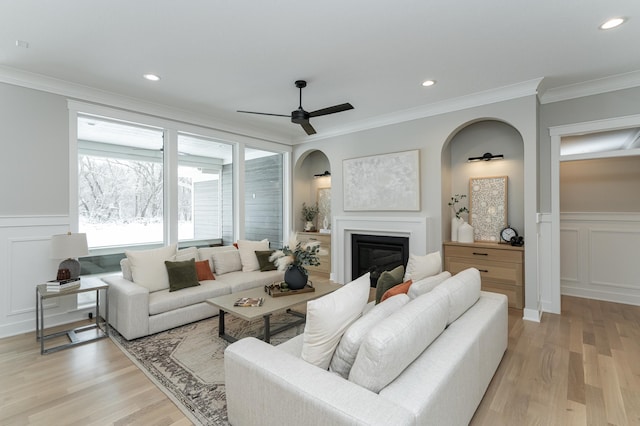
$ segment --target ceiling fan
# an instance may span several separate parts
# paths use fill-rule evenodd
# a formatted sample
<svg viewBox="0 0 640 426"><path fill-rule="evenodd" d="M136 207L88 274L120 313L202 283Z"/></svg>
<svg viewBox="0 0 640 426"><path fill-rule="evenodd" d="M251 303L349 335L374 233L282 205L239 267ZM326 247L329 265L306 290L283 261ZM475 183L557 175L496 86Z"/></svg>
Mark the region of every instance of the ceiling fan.
<svg viewBox="0 0 640 426"><path fill-rule="evenodd" d="M290 115L244 111L238 110L237 112L262 115L286 117L290 117L292 122L296 124L300 124L307 134L308 135L312 135L316 133L315 130L308 120L312 117L317 117L345 111L355 108L349 103L345 103L321 109L311 112L305 111L302 106L302 89L307 86L307 82L303 80L295 80L295 86L300 89L299 102L299 106L297 110L292 111Z"/></svg>

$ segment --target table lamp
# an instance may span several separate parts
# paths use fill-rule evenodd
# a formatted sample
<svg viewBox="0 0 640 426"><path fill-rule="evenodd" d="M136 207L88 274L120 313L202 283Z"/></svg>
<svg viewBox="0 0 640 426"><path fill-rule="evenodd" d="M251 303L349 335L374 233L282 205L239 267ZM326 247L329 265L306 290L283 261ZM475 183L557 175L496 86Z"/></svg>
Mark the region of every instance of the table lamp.
<svg viewBox="0 0 640 426"><path fill-rule="evenodd" d="M59 269L69 269L71 279L80 277L80 263L77 259L77 257L85 256L89 254L86 233L74 233L69 232L66 234L60 234L52 236L52 257L56 259L65 259L59 265Z"/></svg>

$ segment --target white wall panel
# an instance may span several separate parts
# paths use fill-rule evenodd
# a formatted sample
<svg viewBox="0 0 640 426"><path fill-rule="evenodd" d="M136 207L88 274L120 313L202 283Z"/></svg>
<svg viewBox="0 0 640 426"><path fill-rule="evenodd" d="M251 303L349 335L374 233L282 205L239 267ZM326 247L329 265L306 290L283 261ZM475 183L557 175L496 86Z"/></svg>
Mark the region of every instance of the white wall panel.
<svg viewBox="0 0 640 426"><path fill-rule="evenodd" d="M640 305L640 263L638 256L640 245L640 213L568 213L561 215L561 288L562 294L630 304Z"/></svg>

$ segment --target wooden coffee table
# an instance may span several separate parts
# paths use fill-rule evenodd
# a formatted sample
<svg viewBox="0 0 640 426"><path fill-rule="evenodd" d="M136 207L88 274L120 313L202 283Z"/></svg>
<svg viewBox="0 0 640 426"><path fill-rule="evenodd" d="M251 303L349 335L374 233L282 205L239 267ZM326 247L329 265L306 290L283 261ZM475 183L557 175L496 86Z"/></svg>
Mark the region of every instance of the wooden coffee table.
<svg viewBox="0 0 640 426"><path fill-rule="evenodd" d="M206 302L220 309L219 320L219 336L224 339L230 342L236 341L236 338L225 333L225 314L228 313L247 321L252 321L262 317L264 322L264 333L263 340L268 343L272 334L278 333L295 326L304 323L306 316L300 312L290 311L292 307L320 297L334 291L342 286L338 284L328 283L314 284L315 292L301 293L277 297L272 297L265 292L263 287L256 288L240 292L207 299ZM281 327L275 329L271 329L270 324L270 319L271 315L281 311L285 311L291 314L301 317L299 320ZM263 305L258 307L242 307L234 306L235 302L242 297L253 298L263 297L264 301Z"/></svg>

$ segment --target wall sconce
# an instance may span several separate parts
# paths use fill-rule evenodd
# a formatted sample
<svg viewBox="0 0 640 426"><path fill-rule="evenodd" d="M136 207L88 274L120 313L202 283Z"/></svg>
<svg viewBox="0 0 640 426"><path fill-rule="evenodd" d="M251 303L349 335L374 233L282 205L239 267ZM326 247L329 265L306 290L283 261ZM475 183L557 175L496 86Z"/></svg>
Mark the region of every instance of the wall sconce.
<svg viewBox="0 0 640 426"><path fill-rule="evenodd" d="M314 178L327 177L331 176L331 173L327 170L326 169L323 173L319 174L315 174L314 177Z"/></svg>
<svg viewBox="0 0 640 426"><path fill-rule="evenodd" d="M499 159L504 159L504 155L500 154L494 155L488 152L479 157L469 157L467 162L483 161L487 161Z"/></svg>

